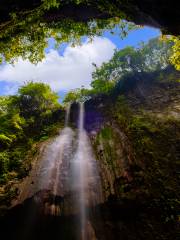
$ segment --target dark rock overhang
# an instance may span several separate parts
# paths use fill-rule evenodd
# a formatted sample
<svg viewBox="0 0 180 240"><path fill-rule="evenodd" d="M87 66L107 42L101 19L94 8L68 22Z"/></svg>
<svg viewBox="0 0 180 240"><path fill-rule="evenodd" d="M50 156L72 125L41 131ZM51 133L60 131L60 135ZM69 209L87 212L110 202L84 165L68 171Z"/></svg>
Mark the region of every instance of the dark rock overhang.
<svg viewBox="0 0 180 240"><path fill-rule="evenodd" d="M126 19L132 21L137 24L144 25L148 25L154 27L159 28L166 33L174 35L179 35L180 29L180 19L178 1L162 0L123 0L119 1L106 1L112 4L114 4L120 12L122 12ZM63 19L70 19L81 22L86 22L93 19L105 19L113 17L117 17L115 13L109 13L109 8L102 10L98 10L98 5L103 3L101 0L97 1L89 1L88 0L89 4L85 3L80 4L70 3L70 1L64 1L64 5L63 2L58 9L53 9L47 10L41 20L43 22L60 21ZM41 0L31 0L27 1L17 0L0 0L0 25L3 25L10 20L10 14L13 12L22 13L36 8L40 6L42 2Z"/></svg>

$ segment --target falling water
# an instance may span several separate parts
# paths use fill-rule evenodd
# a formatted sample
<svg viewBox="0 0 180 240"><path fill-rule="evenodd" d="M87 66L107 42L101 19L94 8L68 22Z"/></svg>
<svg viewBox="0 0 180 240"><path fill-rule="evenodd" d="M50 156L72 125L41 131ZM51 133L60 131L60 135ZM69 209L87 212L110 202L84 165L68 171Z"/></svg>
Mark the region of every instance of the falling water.
<svg viewBox="0 0 180 240"><path fill-rule="evenodd" d="M71 104L68 104L66 110L65 123L65 127L67 127L69 123L69 118L70 114Z"/></svg>
<svg viewBox="0 0 180 240"><path fill-rule="evenodd" d="M58 206L55 206L55 197L58 196L64 196L68 190L68 183L69 173L68 175L70 162L73 156L73 147L74 131L68 127L69 116L70 110L70 105L66 112L65 122L65 126L59 133L57 137L49 142L41 151L40 155L38 159L40 160L38 166L31 172L31 176L27 180L24 185L17 201L21 202L37 193L45 190L50 193L54 197L54 201L51 199L51 206L48 206L49 210L48 209L48 214L58 215L59 211ZM37 201L41 201L38 198Z"/></svg>
<svg viewBox="0 0 180 240"><path fill-rule="evenodd" d="M80 224L80 232L77 238L79 240L96 240L95 233L89 219L89 210L101 202L101 189L100 178L97 169L96 160L95 160L88 135L84 128L84 120L85 116L84 109L84 103L79 103L79 114L78 123L77 140L75 140L75 131L68 127L68 124L70 112L70 106L67 108L65 120L65 127L61 130L59 134L53 141L49 141L49 143L40 154L40 158L41 160L39 166L29 179L34 181L34 184L29 183L24 187L25 191L22 195L22 200L34 195L37 199L34 200L41 201L42 195L38 195L35 193L47 192L51 194L51 201L46 202L45 209L45 214L57 215L72 214L79 216ZM66 202L67 210L64 211L64 201ZM63 206L57 201L61 201L62 198ZM27 189L31 192L28 196Z"/></svg>
<svg viewBox="0 0 180 240"><path fill-rule="evenodd" d="M75 190L79 192L79 197L77 200L77 205L79 206L80 216L81 240L91 240L96 239L95 235L89 220L88 219L88 213L87 208L92 207L96 204L101 203L101 192L100 181L98 173L96 164L89 139L87 134L84 128L84 103L80 103L79 117L78 132L78 141L77 150L73 161L74 171L74 186Z"/></svg>
<svg viewBox="0 0 180 240"><path fill-rule="evenodd" d="M72 129L68 127L68 123L70 110L70 105L67 109L66 113L65 122L65 128L60 131L60 133L55 139L45 150L43 158L41 162L42 163L39 170L39 186L41 189L45 189L49 188L52 190L54 195L59 194L57 193L62 193L62 188L60 180L60 174L62 165L63 165L65 161L68 166L67 162L69 162L71 157L72 157L72 147L73 131Z"/></svg>

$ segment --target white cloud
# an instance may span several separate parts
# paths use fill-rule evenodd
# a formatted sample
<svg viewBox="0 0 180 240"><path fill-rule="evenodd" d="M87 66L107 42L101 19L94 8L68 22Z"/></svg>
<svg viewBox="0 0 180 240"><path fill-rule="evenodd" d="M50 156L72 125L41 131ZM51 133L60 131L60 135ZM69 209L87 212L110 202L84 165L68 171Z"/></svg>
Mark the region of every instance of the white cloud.
<svg viewBox="0 0 180 240"><path fill-rule="evenodd" d="M83 85L88 88L92 79L91 74L94 68L91 63L96 63L97 66L99 66L104 62L108 61L112 57L115 47L115 46L109 39L97 37L91 42L86 41L83 45L74 47L68 46L65 50L63 56L60 56L57 51L52 49L49 53L47 53L44 60L36 65L31 64L28 60L24 61L20 58L14 66L7 64L0 68L0 81L6 82L8 84L14 84L16 89L18 85L22 85L26 81L30 80L37 81L41 81L47 83L51 86L53 90L58 91L65 91L79 87ZM9 91L12 92L13 88Z"/></svg>

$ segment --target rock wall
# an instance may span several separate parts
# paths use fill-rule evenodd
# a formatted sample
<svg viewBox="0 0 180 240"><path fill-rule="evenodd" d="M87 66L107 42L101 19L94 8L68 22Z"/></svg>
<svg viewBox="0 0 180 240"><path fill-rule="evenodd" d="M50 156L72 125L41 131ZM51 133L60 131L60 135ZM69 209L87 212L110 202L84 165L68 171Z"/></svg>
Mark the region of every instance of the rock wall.
<svg viewBox="0 0 180 240"><path fill-rule="evenodd" d="M180 156L179 152L180 146L180 97L179 95L180 85L177 80L180 74L174 75L166 72L161 81L158 74L153 80L151 74L141 81L134 82L124 93L123 98L121 94L114 100L102 96L98 98L90 100L86 105L86 114L90 117L90 113L98 111L101 116L101 128L96 119L92 124L92 128L88 126L89 135L95 152L102 183L104 202L99 208L103 218L103 222L97 214L91 219L101 239L116 239L117 236L122 239L178 239L178 228L179 224L178 209L178 200L180 197L179 186L179 173L180 167L179 160Z"/></svg>

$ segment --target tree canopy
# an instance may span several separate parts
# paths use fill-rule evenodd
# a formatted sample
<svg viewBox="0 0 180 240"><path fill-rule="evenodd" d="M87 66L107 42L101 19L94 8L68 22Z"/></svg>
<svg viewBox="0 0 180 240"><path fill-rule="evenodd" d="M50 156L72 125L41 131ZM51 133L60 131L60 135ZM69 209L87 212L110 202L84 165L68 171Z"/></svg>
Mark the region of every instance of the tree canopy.
<svg viewBox="0 0 180 240"><path fill-rule="evenodd" d="M91 91L92 90L86 89L83 87L82 88L78 88L74 90L69 91L66 95L63 101L64 104L66 105L70 103L75 102L83 101L83 102L89 99L89 95Z"/></svg>
<svg viewBox="0 0 180 240"><path fill-rule="evenodd" d="M72 18L62 18L58 21L56 21L56 13L54 13L54 19L48 20L48 16L45 17L48 11L58 11L59 8L63 7L64 2L56 0L51 1L43 1L37 8L30 10L19 12L15 10L10 13L9 21L7 21L5 25L0 26L0 61L13 62L17 57L21 57L24 59L29 59L31 62L36 63L42 60L45 54L44 50L48 45L48 38L53 37L56 42L56 46L64 42L69 42L73 44L81 42L81 37L85 35L91 38L97 35L101 35L104 29L112 29L117 25L121 30L121 37L125 36L129 30L133 29L135 26L134 24L122 21L120 17L108 18L100 18L95 21L92 17L87 21L77 21ZM79 6L83 1L71 1Z"/></svg>
<svg viewBox="0 0 180 240"><path fill-rule="evenodd" d="M170 37L170 40L169 41L174 43L173 47L172 48L172 55L170 57L170 62L174 65L176 69L180 71L180 38L176 37Z"/></svg>
<svg viewBox="0 0 180 240"><path fill-rule="evenodd" d="M99 94L108 94L114 89L120 86L124 81L125 77L132 79L136 76L141 73L152 73L157 71L161 71L171 64L170 56L172 56L172 48L174 46L172 41L163 41L158 38L155 38L150 40L147 44L141 43L137 48L129 46L123 49L119 50L115 50L113 57L107 63L103 63L99 68L94 64L95 69L92 75L91 89L77 89L68 93L66 96L64 101L65 103L75 101L84 100L88 97Z"/></svg>
<svg viewBox="0 0 180 240"><path fill-rule="evenodd" d="M19 108L21 116L25 117L23 118L28 118L32 116L37 117L41 117L42 114L45 114L59 106L58 100L59 96L55 93L52 92L49 86L43 83L37 83L29 82L28 84L20 88L18 92L19 94L16 98L16 103Z"/></svg>
<svg viewBox="0 0 180 240"><path fill-rule="evenodd" d="M26 165L25 164L25 158L27 151L31 148L33 143L42 138L46 136L50 132L53 125L59 121L61 115L63 116L62 108L58 102L58 95L51 90L49 86L43 83L37 83L29 82L20 88L17 95L11 96L1 96L0 99L0 166L0 183L6 181L10 176L10 172L15 171L17 176L21 177L25 172Z"/></svg>
<svg viewBox="0 0 180 240"><path fill-rule="evenodd" d="M142 43L138 48L131 47L127 47L121 50L116 50L111 60L107 63L103 63L101 67L96 67L92 75L93 79L91 85L94 92L104 92L102 93L108 92L114 87L115 83L121 79L124 76L129 73L144 72L151 72L163 69L170 63L169 57L171 56L172 52L172 42L166 42L162 41L157 38L151 40L146 44Z"/></svg>
<svg viewBox="0 0 180 240"><path fill-rule="evenodd" d="M11 1L3 1L0 7L0 61L13 62L17 57L21 57L24 59L29 59L31 62L36 63L44 58L44 50L47 46L48 43L47 38L54 37L58 47L58 45L63 42L79 42L82 36L86 35L91 38L96 35L101 35L104 29L112 29L116 24L121 30L121 35L124 36L135 26L129 22L134 22L137 24L149 24L157 27L161 27L158 21L161 22L159 18L154 21L146 12L150 10L150 8L144 9L143 4L133 1L108 1L100 0L96 1L86 0L71 0L67 1L57 0L40 0L22 1L15 0ZM159 9L159 5L157 4L156 9L163 18L165 10L166 22L165 20L162 24L162 29L171 28L177 35L176 25L171 23L172 21L168 23L168 9L164 8ZM149 14L156 18L157 18L151 10ZM122 20L122 19L126 19L129 23Z"/></svg>

